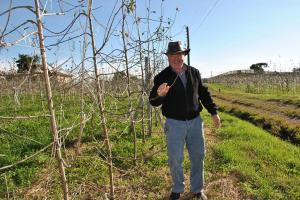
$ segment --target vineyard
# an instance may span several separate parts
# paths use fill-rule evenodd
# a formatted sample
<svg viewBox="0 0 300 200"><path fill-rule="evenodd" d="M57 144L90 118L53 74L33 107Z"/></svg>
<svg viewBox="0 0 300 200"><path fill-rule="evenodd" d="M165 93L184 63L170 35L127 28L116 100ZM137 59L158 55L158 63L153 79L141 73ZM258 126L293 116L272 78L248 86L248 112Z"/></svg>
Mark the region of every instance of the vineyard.
<svg viewBox="0 0 300 200"><path fill-rule="evenodd" d="M237 89L246 93L265 94L278 94L276 95L288 94L295 95L300 93L300 72L273 72L253 73L253 71L238 70L232 72L219 75L208 79L207 81L210 83L214 83L221 84L229 88L233 89Z"/></svg>
<svg viewBox="0 0 300 200"><path fill-rule="evenodd" d="M141 12L135 1L117 1L106 8L96 1L77 1L73 5L67 1L57 1L50 6L46 1L35 0L33 5L15 5L11 0L8 8L1 8L0 15L5 21L1 26L0 41L0 51L7 51L19 45L24 45L32 51L31 55L19 54L19 58L9 61L9 68L0 72L0 199L135 199L167 199L171 188L171 184L164 131L164 118L161 114L160 109L151 107L148 100L154 76L168 64L163 54L167 43L177 35L171 32L179 9L174 10L173 18L163 15L164 1L161 1L161 10L153 11L149 2L145 1L146 9ZM205 163L205 191L210 199L300 199L300 151L299 147L300 137L300 84L299 73L285 73L283 74L269 74L233 75L206 80L219 108L223 127L217 130L212 127L210 115L204 110L201 115L205 122L205 132L207 152ZM11 25L10 21L21 13L27 18L17 24ZM187 189L182 199L190 199L188 176L185 176ZM71 52L69 57L58 60L56 56L65 52ZM107 18L97 18L97 13L109 10ZM185 174L189 173L189 162L186 158L183 163ZM58 21L66 22L65 26L55 27ZM55 17L55 22L48 18Z"/></svg>
<svg viewBox="0 0 300 200"><path fill-rule="evenodd" d="M262 73L258 74L246 73L238 73L236 74L229 74L212 78L208 81L217 84L212 84L213 92L216 101L222 110L235 115L245 120L250 121L277 136L285 140L287 140L299 146L300 138L300 111L299 96L298 96L300 75L299 73Z"/></svg>
<svg viewBox="0 0 300 200"><path fill-rule="evenodd" d="M201 115L207 123L205 127L207 148L206 169L206 187L209 197L217 199L272 198L276 197L294 199L299 196L298 182L299 178L299 148L294 145L276 138L254 126L225 114L221 113L223 124L221 129L217 131L210 127L209 114L205 112ZM59 173L54 156L49 125L49 117L45 100L38 95L21 95L19 100L21 107L16 106L13 97L8 96L2 97L1 111L1 165L7 168L1 170L1 197L32 199L46 197L53 199L60 199L62 194L60 187ZM107 121L112 151L115 199L164 199L168 196L171 185L167 163L165 144L159 113L153 110L153 124L151 136L147 134L143 135L141 122L135 123L137 155L134 160L134 137L128 132L129 128L128 116L121 110L129 104L124 98L117 101L107 95L104 105L108 110ZM78 95L69 94L64 97L60 96L54 99L57 120L61 127L59 131L61 146L66 169L66 176L71 197L77 199L105 199L109 194L109 175L107 159L107 151L105 147L103 131L99 127L101 120L94 110L93 101L89 98L85 98L84 105L85 116L83 134L81 138L80 152L78 149L78 137L80 133L80 99ZM189 172L189 161L184 160L184 171ZM138 98L134 97L133 106L138 106ZM2 116L12 116L6 119ZM137 117L141 117L140 112Z"/></svg>
<svg viewBox="0 0 300 200"><path fill-rule="evenodd" d="M54 158L54 150L52 145L49 127L49 115L40 111L40 109L47 111L46 103L38 96L24 96L19 97L22 108L16 107L12 99L3 97L1 100L7 102L1 108L1 116L11 116L11 118L1 118L1 150L1 166L1 170L9 170L5 172L5 177L7 186L11 192L18 188L18 192L14 193L8 193L10 197L20 197L19 194L28 199L39 198L43 195L60 200L59 177L55 169L56 165ZM103 198L107 190L109 179L107 165L107 150L105 147L105 138L103 134L103 129L99 128L101 120L94 109L93 100L86 98L83 107L84 113L84 120L80 122L80 96L72 95L68 95L64 99L58 98L53 100L59 106L55 106L57 120L59 125L59 139L62 148L67 177L74 198ZM136 142L134 145L132 134L129 133L129 128L128 116L124 114L128 103L126 100L115 101L111 98L107 97L104 104L107 108L107 112L111 112L106 119L110 136L109 138L111 143L114 175L116 181L130 181L130 177L135 178L137 175L135 170L141 167L146 160L150 160L148 164L143 167L155 167L155 162L162 162L165 158L159 158L152 160L152 155L164 148L161 143L158 143L158 136L142 135L141 123L135 122ZM116 192L118 196L125 192L129 197L133 194L126 192L126 187L120 188L116 187ZM90 190L98 189L98 193L93 194L89 197ZM1 195L6 193L4 183L1 187ZM31 189L23 193L21 188L31 186ZM161 130L153 126L154 130L161 131ZM84 130L80 137L80 129ZM2 176L1 182L4 182L4 177ZM115 185L122 185L120 182ZM158 177L153 177L154 181ZM137 102L132 103L136 106ZM135 148L138 150L134 153ZM80 126L82 122L84 126Z"/></svg>

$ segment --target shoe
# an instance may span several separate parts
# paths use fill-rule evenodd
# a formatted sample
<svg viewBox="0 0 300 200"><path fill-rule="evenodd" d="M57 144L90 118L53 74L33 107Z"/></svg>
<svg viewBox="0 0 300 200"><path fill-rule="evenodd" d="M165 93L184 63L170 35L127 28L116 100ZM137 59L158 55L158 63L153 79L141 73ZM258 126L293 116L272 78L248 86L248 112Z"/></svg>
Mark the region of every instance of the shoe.
<svg viewBox="0 0 300 200"><path fill-rule="evenodd" d="M198 192L200 193L196 193L194 196L195 199L200 200L207 200L208 199L206 195L202 192Z"/></svg>
<svg viewBox="0 0 300 200"><path fill-rule="evenodd" d="M169 200L178 200L180 197L180 193L178 193L172 192L170 195Z"/></svg>

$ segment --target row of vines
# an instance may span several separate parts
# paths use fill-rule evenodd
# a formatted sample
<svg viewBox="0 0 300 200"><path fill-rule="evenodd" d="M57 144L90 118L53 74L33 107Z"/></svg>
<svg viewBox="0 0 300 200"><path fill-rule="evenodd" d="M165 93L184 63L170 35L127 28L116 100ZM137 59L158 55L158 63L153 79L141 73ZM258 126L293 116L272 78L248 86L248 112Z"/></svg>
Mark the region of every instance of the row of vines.
<svg viewBox="0 0 300 200"><path fill-rule="evenodd" d="M146 136L151 137L153 130L153 118L157 123L162 121L160 113L149 106L148 96L153 76L167 63L161 53L165 49L166 43L174 37L171 32L178 10L174 10L174 19L167 18L164 14L164 1L160 2L161 10L156 11L151 9L151 1L137 2L130 0L114 1L106 3L90 0L85 0L72 2L63 0L55 1L49 0L43 1L35 0L27 5L16 4L11 0L8 8L1 8L0 15L5 21L1 24L0 39L0 51L10 51L10 49L24 45L31 50L33 56L38 55L41 59L41 63L25 62L28 70L18 73L12 60L10 70L0 72L0 96L2 108L6 105L9 112L2 112L0 118L1 134L6 134L5 125L19 121L31 121L43 119L50 123L50 132L52 139L50 143L41 143L43 147L17 160L6 160L1 162L0 171L2 177L29 161L42 152L52 149L50 153L56 160L59 173L62 195L65 200L72 198L66 173L69 167L65 146L69 139L70 132L76 130L75 148L77 157L81 155L82 141L85 134L94 134L87 129L87 124L93 121L97 132L101 133L98 142L102 152L101 158L105 162L109 176L109 193L108 198L114 199L115 195L114 187L116 179L114 175L115 166L114 161L113 148L115 141L122 140L122 134L117 138L112 139L112 133L124 132L132 138L133 147L131 157L126 159L132 160L132 166L139 160L137 140L141 140L145 144ZM53 60L55 55L65 51L71 52L69 57L61 61ZM63 123L71 111L77 112L75 118L70 123ZM37 139L11 132L10 134L33 141ZM22 20L15 24L15 18L22 12ZM111 125L120 123L126 124L125 131L118 126ZM27 105L35 105L36 110L24 109ZM57 26L58 21L66 21L65 26ZM40 66L39 70L30 70L36 65ZM108 13L106 17L100 17L99 13ZM7 179L3 178L5 185L9 185ZM7 197L11 195L7 189ZM5 152L0 158L5 158Z"/></svg>

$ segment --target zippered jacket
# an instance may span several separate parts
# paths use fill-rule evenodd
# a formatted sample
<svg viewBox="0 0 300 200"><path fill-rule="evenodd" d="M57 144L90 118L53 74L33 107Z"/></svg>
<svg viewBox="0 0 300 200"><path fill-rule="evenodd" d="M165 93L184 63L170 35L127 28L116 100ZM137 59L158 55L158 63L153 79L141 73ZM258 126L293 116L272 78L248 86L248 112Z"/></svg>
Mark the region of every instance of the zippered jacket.
<svg viewBox="0 0 300 200"><path fill-rule="evenodd" d="M191 66L185 65L186 67L185 73L187 81L185 88L181 80L177 74L172 69L170 65L154 77L154 85L150 93L149 99L151 106L161 106L162 113L165 117L180 120L189 120L197 117L202 110L204 106L208 111L211 115L217 114L217 106L213 101L207 87L202 84L201 76L200 75L199 70ZM168 92L165 97L158 97L157 91L158 87L163 83L167 83L168 86L171 86Z"/></svg>

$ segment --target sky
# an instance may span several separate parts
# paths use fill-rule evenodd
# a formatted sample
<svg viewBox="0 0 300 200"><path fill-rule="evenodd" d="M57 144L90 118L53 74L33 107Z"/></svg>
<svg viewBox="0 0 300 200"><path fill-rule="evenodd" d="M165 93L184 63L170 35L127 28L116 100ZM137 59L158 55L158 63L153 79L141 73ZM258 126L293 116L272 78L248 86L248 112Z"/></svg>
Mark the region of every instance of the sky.
<svg viewBox="0 0 300 200"><path fill-rule="evenodd" d="M174 19L176 13L176 18L169 34L172 36L172 40L180 40L186 45L186 37L185 26L189 26L190 36L190 51L191 65L199 69L203 78L206 78L233 70L249 69L250 65L259 62L266 62L271 66L266 70L273 71L290 71L295 67L300 67L300 0L164 0L163 2L159 0L137 0L137 11L139 16L145 15L145 9L150 1L150 10L157 11L150 16L157 19L162 11L165 19L169 18ZM21 43L14 47L0 49L0 65L3 65L20 53L32 53L32 48L28 47L28 41ZM73 44L68 44L68 46L47 54L48 60L52 62L59 62L64 60L71 54L80 57L80 54L76 54L76 49ZM104 22L108 19L114 1L98 1L94 0L94 7L103 6L97 11L95 11L95 15ZM71 19L73 14L62 19L60 16L46 17L44 22L51 24L52 28L59 32ZM32 13L19 10L11 16L10 28L18 24L26 19L35 19ZM58 1L42 0L44 4L47 2L47 9L51 11L59 11L59 8L54 4ZM33 5L33 0L13 0L13 5L24 5L24 2L29 5ZM0 14L9 6L9 0L0 0ZM4 28L7 15L2 15L0 18L0 34ZM102 31L96 29L96 35L101 40ZM112 41L111 48L116 43L121 43L121 41ZM167 43L165 43L162 49L167 49ZM65 2L79 2L77 1L65 0ZM29 29L25 29L23 33L31 31ZM7 40L13 41L15 38L7 38ZM49 44L55 40L48 39ZM151 26L155 27L157 24L153 23Z"/></svg>

